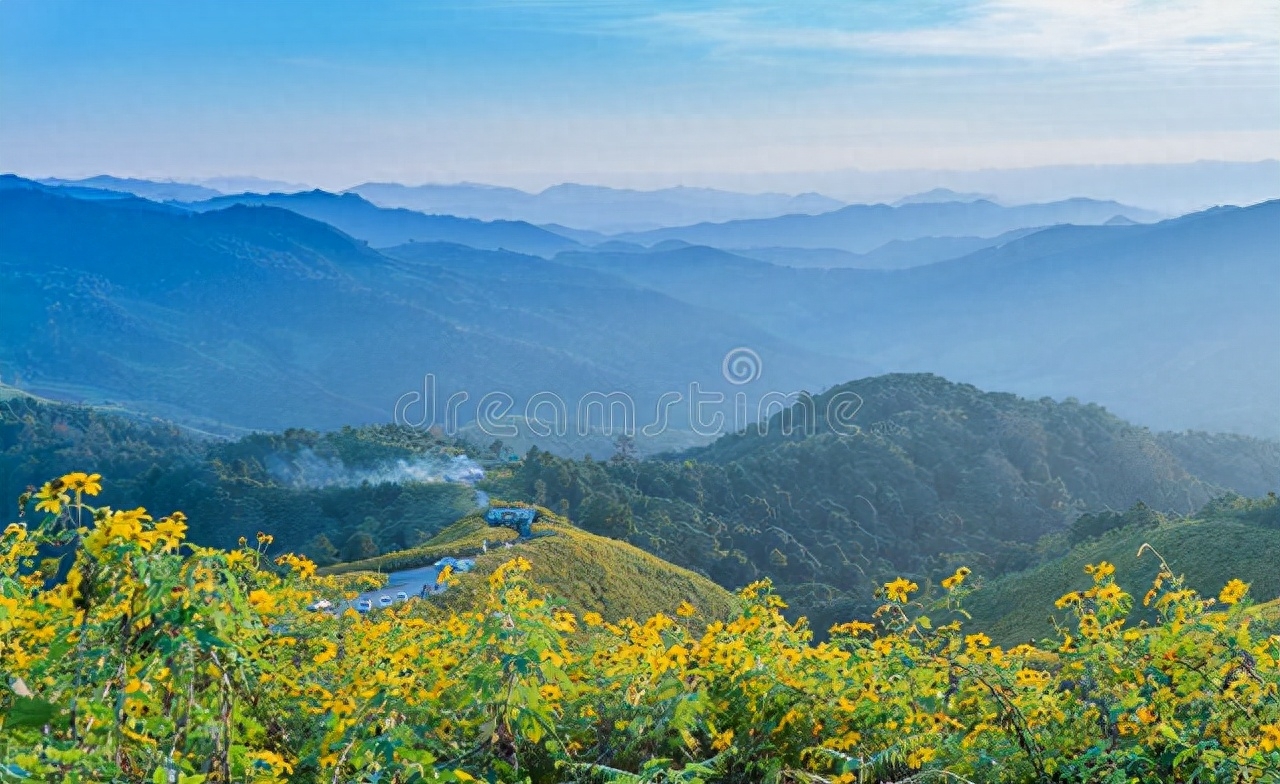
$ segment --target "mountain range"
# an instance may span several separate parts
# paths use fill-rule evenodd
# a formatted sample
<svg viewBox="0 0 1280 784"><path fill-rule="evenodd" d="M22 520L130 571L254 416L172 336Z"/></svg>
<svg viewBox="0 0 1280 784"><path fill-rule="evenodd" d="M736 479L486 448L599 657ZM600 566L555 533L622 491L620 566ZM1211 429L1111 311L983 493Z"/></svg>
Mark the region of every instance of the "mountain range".
<svg viewBox="0 0 1280 784"><path fill-rule="evenodd" d="M353 193L335 194L320 190L288 194L248 194L230 195L182 205L196 211L218 210L233 205L250 205L278 207L327 223L376 247L385 247L413 242L444 242L460 244L484 250L507 250L548 257L565 250L580 248L578 243L524 221L484 221L447 215L430 215L406 209L378 207Z"/></svg>
<svg viewBox="0 0 1280 784"><path fill-rule="evenodd" d="M787 359L773 363L778 376L798 384L820 384L831 374L865 372L859 363L842 364L784 342L738 318L688 304L614 276L531 256L444 244L417 243L383 254L331 226L277 207L236 205L199 213L137 199L85 200L48 190L11 188L0 190L0 325L6 338L0 345L2 379L55 397L113 402L207 427L326 427L391 419L402 396L423 393L427 373L439 379L439 401L459 390L470 394L464 420L488 392L511 394L520 407L537 392L556 392L572 404L588 391L627 392L646 423L660 394L699 382L725 391L721 368L723 354L744 341Z"/></svg>
<svg viewBox="0 0 1280 784"><path fill-rule="evenodd" d="M542 224L560 224L607 234L699 222L775 216L794 213L815 214L843 207L845 203L812 192L795 195L773 193L747 194L704 188L676 187L644 191L565 183L534 193L508 188L473 184L408 186L392 183L367 183L348 189L381 206L407 208L429 213L445 213L488 220L517 219Z"/></svg>
<svg viewBox="0 0 1280 784"><path fill-rule="evenodd" d="M1277 435L1272 391L1280 381L1280 367L1268 358L1269 337L1280 333L1276 311L1280 202L1217 209L1160 222L1034 228L1040 221L1101 219L1119 205L1083 200L1008 208L984 201L846 207L828 214L690 227L725 240L811 241L814 247L770 245L735 253L674 238L608 239L591 248L530 223L470 220L378 207L355 195L320 192L227 197L194 205L162 204L109 191L54 186L0 177L0 263L6 275L0 374L51 394L119 402L210 427L322 426L389 419L402 395L421 388L428 372L451 390L469 390L471 407L491 389L523 399L542 390L576 399L587 391L627 393L645 411L665 392L687 390L694 381L755 399L767 393L819 388L843 378L884 371L930 371L1023 394L1088 397L1149 425ZM764 374L748 387L726 385L720 360L741 347L763 359ZM815 259L825 267L852 264L906 269L803 268ZM864 247L891 238L862 256L830 246ZM976 234L1023 222L1034 224L987 237ZM543 256L487 249L516 246ZM824 232L801 235L814 221ZM915 236L968 229L969 234Z"/></svg>
<svg viewBox="0 0 1280 784"><path fill-rule="evenodd" d="M188 183L158 181L133 178L122 178L105 175L72 180L55 178L45 178L38 181L43 184L52 186L86 188L132 194L144 198L156 201L196 201L216 197L224 193L209 187Z"/></svg>
<svg viewBox="0 0 1280 784"><path fill-rule="evenodd" d="M767 247L729 249L737 255L790 267L877 269L903 269L961 257L985 248L1000 246L1012 240L1039 231L1041 227L1030 227L1014 230L992 237L955 236L937 237L924 237L907 240L892 240L866 253L856 253L830 248ZM654 246L654 250L669 250L690 245L676 240L669 240ZM609 250L607 245L597 245L594 250Z"/></svg>
<svg viewBox="0 0 1280 784"><path fill-rule="evenodd" d="M780 338L829 355L851 357L886 370L941 372L954 378L1031 395L1077 396L1104 402L1120 413L1156 427L1223 430L1272 436L1280 433L1272 390L1280 386L1280 369L1271 346L1280 331L1280 255L1280 200L1244 208L1221 208L1145 226L1063 226L1047 229L956 259L898 271L787 268L700 246L653 253L565 253L557 260L606 271L687 302L741 316Z"/></svg>
<svg viewBox="0 0 1280 784"><path fill-rule="evenodd" d="M1149 222L1162 217L1150 211L1113 202L1084 199L1071 199L1058 202L1005 207L989 201L912 203L900 205L853 205L818 215L788 215L780 217L699 224L620 234L615 239L649 246L669 239L722 248L788 247L822 249L830 248L863 254L894 240L912 240L926 237L993 236L1016 229L1067 224L1102 224L1119 214L1137 222Z"/></svg>

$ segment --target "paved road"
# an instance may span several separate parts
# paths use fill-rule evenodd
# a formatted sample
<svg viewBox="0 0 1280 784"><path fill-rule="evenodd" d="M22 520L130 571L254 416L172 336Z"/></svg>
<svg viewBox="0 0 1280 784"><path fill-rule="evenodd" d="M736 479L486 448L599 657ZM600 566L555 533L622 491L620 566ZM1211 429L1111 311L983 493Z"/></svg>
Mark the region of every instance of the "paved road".
<svg viewBox="0 0 1280 784"><path fill-rule="evenodd" d="M368 599L372 604L374 609L378 609L380 597L385 596L391 597L394 601L397 592L403 591L412 599L419 596L424 586L436 584L439 568L434 565L388 573L387 585L379 589L363 593L354 600L344 606L354 607L361 599Z"/></svg>

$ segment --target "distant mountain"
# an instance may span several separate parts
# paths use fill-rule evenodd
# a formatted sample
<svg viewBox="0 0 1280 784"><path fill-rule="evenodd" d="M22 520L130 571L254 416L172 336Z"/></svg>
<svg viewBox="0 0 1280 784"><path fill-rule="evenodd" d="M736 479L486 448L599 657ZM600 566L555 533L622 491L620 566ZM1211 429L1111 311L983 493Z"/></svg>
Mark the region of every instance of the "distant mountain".
<svg viewBox="0 0 1280 784"><path fill-rule="evenodd" d="M901 206L907 204L957 202L968 203L979 201L987 201L996 202L997 198L992 194L972 193L960 193L947 188L935 188L928 191L903 197L894 202L892 206Z"/></svg>
<svg viewBox="0 0 1280 784"><path fill-rule="evenodd" d="M1064 224L1100 224L1116 215L1123 215L1139 222L1155 221L1159 216L1152 212L1115 203L1080 198L1053 203L1004 207L988 201L909 204L897 207L885 205L854 205L819 215L788 215L774 218L708 223L617 235L614 239L646 245L672 239L721 248L781 247L812 248L831 248L864 254L892 240L909 240L927 237L969 236L992 237L1016 229Z"/></svg>
<svg viewBox="0 0 1280 784"><path fill-rule="evenodd" d="M587 392L624 390L633 398L640 425L651 421L658 396L699 382L708 390L732 391L720 372L724 352L744 342L776 356L769 378L787 386L819 385L834 373L863 372L867 366L814 354L715 309L696 307L612 276L531 256L420 242L394 249L399 260L379 253L329 225L277 207L236 205L200 213L71 198L52 192L11 188L0 195L0 379L52 397L118 404L209 428L335 427L342 424L389 421L405 393L423 393L425 375L438 379L437 421L443 423L443 399L466 390L469 403L456 414L459 424L473 417L481 397L493 391L512 395L518 413L535 392L557 392L576 417L575 403ZM410 416L426 419L420 405Z"/></svg>
<svg viewBox="0 0 1280 784"><path fill-rule="evenodd" d="M984 248L995 247L1039 230L1034 227L1010 231L994 237L925 237L913 240L893 240L867 253L857 254L834 249L782 248L761 248L731 249L736 254L785 266L800 267L876 269L904 269L960 257ZM606 250L607 244L595 246L596 251ZM623 244L615 240L613 245Z"/></svg>
<svg viewBox="0 0 1280 784"><path fill-rule="evenodd" d="M320 190L290 194L248 194L230 195L184 205L196 211L216 210L235 204L279 207L329 224L376 247L386 247L413 242L450 242L488 250L504 249L522 253L545 256L580 247L578 243L522 221L483 221L446 215L428 215L408 209L393 209L378 207L353 193L335 194Z"/></svg>
<svg viewBox="0 0 1280 784"><path fill-rule="evenodd" d="M0 174L0 190L23 190L49 193L60 196L88 200L106 200L114 202L114 206L170 212L179 212L179 208L138 197L129 192L75 185L52 185L19 177L11 174Z"/></svg>
<svg viewBox="0 0 1280 784"><path fill-rule="evenodd" d="M213 189L223 194L230 194L250 192L263 193L294 193L308 190L312 190L311 186L299 183L249 176L222 176L199 180L197 184Z"/></svg>
<svg viewBox="0 0 1280 784"><path fill-rule="evenodd" d="M539 224L554 224L606 233L641 230L704 221L719 221L790 214L816 214L837 209L845 203L814 193L791 195L774 193L748 194L702 188L675 187L652 191L643 191L564 183L535 194L514 189L472 184L407 186L393 183L367 183L348 189L379 205L486 219L517 219Z"/></svg>
<svg viewBox="0 0 1280 784"><path fill-rule="evenodd" d="M1145 226L1057 226L949 261L897 271L786 268L703 247L648 254L563 253L558 260L614 274L697 305L734 313L782 338L821 353L850 357L893 370L931 370L959 379L1029 395L1076 396L1099 401L1124 416L1158 428L1220 430L1272 437L1280 435L1280 419L1274 390L1280 387L1280 366L1271 347L1280 331L1280 209L1278 200L1247 208L1221 208Z"/></svg>
<svg viewBox="0 0 1280 784"><path fill-rule="evenodd" d="M99 175L77 180L68 180L56 178L49 178L38 180L43 184L59 186L73 186L128 193L155 201L195 201L213 198L222 195L222 192L209 187L186 183L128 178L120 178L107 175Z"/></svg>
<svg viewBox="0 0 1280 784"><path fill-rule="evenodd" d="M903 194L919 192L942 187L961 193L995 193L1003 204L1023 204L1051 202L1073 197L1084 197L1138 205L1172 215L1227 204L1244 206L1280 197L1280 159L1253 161L1198 161L1186 163L1138 164L1066 165L995 169L961 170L916 169L912 170L845 170L761 173L746 175L707 175L703 180L718 187L737 189L745 187L785 191L816 190L853 204L896 199Z"/></svg>

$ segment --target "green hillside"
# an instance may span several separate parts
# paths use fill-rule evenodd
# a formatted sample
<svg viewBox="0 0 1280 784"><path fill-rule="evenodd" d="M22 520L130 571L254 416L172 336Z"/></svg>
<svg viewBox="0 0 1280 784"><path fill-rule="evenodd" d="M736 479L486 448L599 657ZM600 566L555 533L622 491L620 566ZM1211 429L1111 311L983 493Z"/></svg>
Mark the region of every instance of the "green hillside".
<svg viewBox="0 0 1280 784"><path fill-rule="evenodd" d="M1034 567L1115 523L1082 514L1144 503L1154 512L1188 516L1228 491L1257 495L1280 470L1280 458L1271 442L1201 435L1170 437L1130 425L1097 406L991 393L929 375L892 375L851 382L813 399L819 418L811 432L782 433L783 414L772 419L768 433L740 433L687 453L637 460L623 452L606 461L568 459L532 449L523 460L489 472L483 487L500 496L545 506L598 536L625 543L732 590L764 576L772 579L797 614L808 615L818 630L868 611L875 586L900 574L933 583L962 563L991 578ZM0 402L0 483L15 498L26 486L90 466L109 480L102 500L115 508L181 509L193 520L190 538L204 545L229 546L262 530L275 536L274 549L306 553L323 566L435 546L432 559L478 545L487 534L453 524L476 509L472 487L445 478L454 469L476 470L494 454L420 429L392 426L255 434L234 440L209 438L158 420L14 395ZM850 393L862 402L851 430L835 433L825 418L829 402ZM1213 473L1210 482L1191 467Z"/></svg>
<svg viewBox="0 0 1280 784"><path fill-rule="evenodd" d="M670 561L704 573L731 589L766 576L818 627L868 610L875 585L903 573L917 580L941 579L961 562L989 575L1007 574L1041 563L1040 538L1066 531L1081 513L1127 508L1140 500L1156 511L1188 515L1229 489L1254 493L1280 463L1264 449L1253 449L1235 484L1234 440L1196 439L1195 464L1213 468L1216 482L1195 475L1157 434L1126 422L1097 405L988 392L928 374L893 374L843 384L771 420L766 433L753 429L662 460L569 460L545 453L533 453L501 485L501 494L545 505L567 514L587 530L625 539ZM843 399L858 406L847 427L828 419L829 410Z"/></svg>
<svg viewBox="0 0 1280 784"><path fill-rule="evenodd" d="M1150 552L1137 555L1145 543L1165 558L1175 573L1185 575L1189 586L1208 596L1215 596L1227 582L1235 577L1251 584L1250 596L1262 603L1280 598L1280 572L1276 568L1276 557L1280 550L1280 508L1274 496L1260 501L1233 499L1215 505L1193 518L1163 521L1153 525L1129 525L1073 547L1068 553L1043 565L987 582L965 605L974 618L968 623L987 632L995 641L1010 644L1044 637L1054 633L1050 619L1055 600L1067 593L1089 587L1091 580L1084 572L1084 565L1107 561L1115 565L1117 583L1135 598L1139 618L1150 618L1150 612L1142 613L1141 600L1159 569L1159 559Z"/></svg>
<svg viewBox="0 0 1280 784"><path fill-rule="evenodd" d="M419 547L373 559L342 564L325 570L331 574L397 570L432 564L446 555L475 557L475 570L454 576L455 583L443 595L429 599L433 606L445 610L471 609L481 604L488 590L486 577L501 564L519 556L532 564L532 583L545 590L547 599L563 599L575 613L596 612L612 622L627 617L643 618L671 610L688 600L698 611L696 617L704 620L729 617L738 606L734 596L705 577L662 560L627 543L588 533L543 508L541 521L534 528L537 538L505 547L498 543L516 540L513 530L489 527L478 513L465 517ZM485 540L490 546L487 554L480 550Z"/></svg>

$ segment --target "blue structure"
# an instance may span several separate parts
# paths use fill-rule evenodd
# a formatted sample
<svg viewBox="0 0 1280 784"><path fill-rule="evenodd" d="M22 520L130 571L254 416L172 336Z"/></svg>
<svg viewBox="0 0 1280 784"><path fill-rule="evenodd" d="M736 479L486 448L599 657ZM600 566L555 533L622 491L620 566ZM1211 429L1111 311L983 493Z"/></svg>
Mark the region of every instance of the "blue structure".
<svg viewBox="0 0 1280 784"><path fill-rule="evenodd" d="M496 527L508 527L517 532L522 539L532 538L532 526L538 515L537 510L531 508L515 507L496 507L488 510L485 514L485 519L489 526Z"/></svg>

